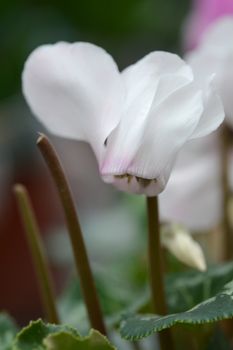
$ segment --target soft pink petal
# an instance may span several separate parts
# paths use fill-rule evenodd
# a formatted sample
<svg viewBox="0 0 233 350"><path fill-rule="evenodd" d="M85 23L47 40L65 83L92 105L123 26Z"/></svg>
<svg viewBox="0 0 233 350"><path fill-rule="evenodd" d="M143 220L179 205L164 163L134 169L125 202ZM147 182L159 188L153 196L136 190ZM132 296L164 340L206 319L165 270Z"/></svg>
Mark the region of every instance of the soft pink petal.
<svg viewBox="0 0 233 350"><path fill-rule="evenodd" d="M192 49L198 45L203 35L210 25L222 17L233 14L233 0L193 0L193 7L188 17L185 22L184 29L184 45L187 50Z"/></svg>

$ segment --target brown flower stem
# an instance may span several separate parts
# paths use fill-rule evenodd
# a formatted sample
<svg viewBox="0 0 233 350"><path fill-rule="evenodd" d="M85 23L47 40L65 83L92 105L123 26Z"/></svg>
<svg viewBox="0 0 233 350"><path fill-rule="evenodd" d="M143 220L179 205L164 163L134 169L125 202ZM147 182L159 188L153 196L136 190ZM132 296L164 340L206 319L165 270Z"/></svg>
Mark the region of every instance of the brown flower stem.
<svg viewBox="0 0 233 350"><path fill-rule="evenodd" d="M233 240L232 231L229 218L229 214L228 210L230 195L229 181L228 172L228 167L229 145L229 136L227 128L224 124L222 128L221 141L221 148L222 170L222 188L223 210L223 218L224 240L224 251L225 257L224 255L225 260L231 260L233 257Z"/></svg>
<svg viewBox="0 0 233 350"><path fill-rule="evenodd" d="M141 348L138 342L139 341L136 341L132 342L132 348L135 350L141 350Z"/></svg>
<svg viewBox="0 0 233 350"><path fill-rule="evenodd" d="M22 221L24 225L28 244L32 258L35 270L40 291L41 298L47 320L51 323L59 324L59 318L55 302L55 298L53 285L49 270L48 263L44 250L38 225L27 190L23 185L18 184L14 186L14 192L17 199L19 209L21 216Z"/></svg>
<svg viewBox="0 0 233 350"><path fill-rule="evenodd" d="M232 229L230 224L228 208L229 204L230 196L230 192L228 168L229 161L228 158L229 154L230 138L229 131L227 127L223 124L221 132L221 149L222 171L222 190L223 212L223 219L224 241L224 260L228 261L232 260L233 256L233 238L232 233L233 235ZM233 320L225 320L220 323L223 328L225 333L230 340L232 337L233 324Z"/></svg>
<svg viewBox="0 0 233 350"><path fill-rule="evenodd" d="M88 314L91 326L105 335L106 331L104 322L91 269L79 221L74 202L64 171L54 148L46 136L42 135L38 138L37 144L46 162L58 191L63 208L66 220L72 247L77 270L79 274L80 282Z"/></svg>
<svg viewBox="0 0 233 350"><path fill-rule="evenodd" d="M147 205L148 227L148 252L149 264L150 284L151 288L152 308L153 312L160 315L167 315L167 308L165 296L163 276L163 265L162 250L160 240L160 227L159 218L158 197L147 197ZM174 348L172 336L170 329L168 329L158 333L160 342L161 350L173 350Z"/></svg>

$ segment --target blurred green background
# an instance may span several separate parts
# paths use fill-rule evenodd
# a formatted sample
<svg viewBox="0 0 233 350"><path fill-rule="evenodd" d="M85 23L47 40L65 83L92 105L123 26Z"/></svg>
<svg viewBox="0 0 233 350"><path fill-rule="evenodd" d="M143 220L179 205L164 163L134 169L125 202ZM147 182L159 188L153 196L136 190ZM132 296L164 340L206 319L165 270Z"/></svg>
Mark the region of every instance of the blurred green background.
<svg viewBox="0 0 233 350"><path fill-rule="evenodd" d="M121 68L131 63L151 50L160 49L178 52L180 48L180 35L181 25L190 5L188 0L83 0L63 1L1 0L0 5L0 40L1 56L0 79L0 98L4 99L20 91L20 77L24 61L30 52L40 44L62 40L73 41L90 41L107 49L115 58Z"/></svg>

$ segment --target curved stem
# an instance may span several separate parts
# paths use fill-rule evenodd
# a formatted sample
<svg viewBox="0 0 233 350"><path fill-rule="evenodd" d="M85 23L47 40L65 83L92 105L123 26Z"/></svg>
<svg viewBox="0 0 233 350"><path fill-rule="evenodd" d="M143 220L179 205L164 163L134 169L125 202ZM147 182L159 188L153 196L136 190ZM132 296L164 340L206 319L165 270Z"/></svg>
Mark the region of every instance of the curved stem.
<svg viewBox="0 0 233 350"><path fill-rule="evenodd" d="M147 205L148 227L148 248L149 268L150 278L152 305L153 312L160 315L167 315L167 308L164 288L163 271L163 267L162 250L160 240L160 227L159 218L158 197L147 197ZM161 350L170 350L174 349L173 341L172 336L170 329L158 332L160 341Z"/></svg>
<svg viewBox="0 0 233 350"><path fill-rule="evenodd" d="M47 319L51 323L59 324L59 319L56 307L55 300L54 290L50 274L47 260L46 255L44 251L39 229L28 193L26 189L23 185L18 184L14 186L14 192L16 196L22 220L25 228L26 236L28 244L31 254L38 282L42 302Z"/></svg>
<svg viewBox="0 0 233 350"><path fill-rule="evenodd" d="M42 135L38 138L37 144L46 162L58 191L63 208L66 220L76 265L80 278L80 282L91 326L103 334L106 334L105 326L99 302L93 277L82 233L71 192L63 169L55 150L46 136Z"/></svg>
<svg viewBox="0 0 233 350"><path fill-rule="evenodd" d="M227 260L231 260L233 256L233 242L232 231L230 223L228 210L230 195L229 179L228 172L229 138L228 131L226 127L227 126L223 126L221 137L221 147L222 169L222 187L223 209L223 221L224 237L225 259Z"/></svg>

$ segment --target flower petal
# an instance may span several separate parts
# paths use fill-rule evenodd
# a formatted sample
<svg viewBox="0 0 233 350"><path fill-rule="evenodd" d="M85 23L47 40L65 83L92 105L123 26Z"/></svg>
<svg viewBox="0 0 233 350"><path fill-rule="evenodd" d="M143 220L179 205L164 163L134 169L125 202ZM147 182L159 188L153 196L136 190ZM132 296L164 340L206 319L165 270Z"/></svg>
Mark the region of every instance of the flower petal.
<svg viewBox="0 0 233 350"><path fill-rule="evenodd" d="M157 190L161 191L164 187L169 177L171 168L175 159L177 153L193 132L203 111L202 98L201 92L194 89L192 83L179 89L171 94L158 106L153 104L144 123L136 126L138 130L135 135L135 124L130 123L127 117L123 118L119 126L110 136L110 143L107 149L107 154L101 171L102 175L112 175L128 173L146 179L156 179L158 183ZM157 192L150 195L159 194Z"/></svg>
<svg viewBox="0 0 233 350"><path fill-rule="evenodd" d="M135 64L123 71L122 76L126 86L127 94L122 121L119 126L109 138L108 142L107 153L111 153L112 148L117 148L119 143L122 149L127 149L127 159L131 160L137 150L137 146L142 140L145 125L152 106L156 106L163 102L168 96L178 89L192 81L193 77L190 67L181 59L176 55L165 52L155 52L146 56Z"/></svg>
<svg viewBox="0 0 233 350"><path fill-rule="evenodd" d="M122 85L121 78L117 67L111 56L102 49L94 45L87 43L68 43L62 42L54 45L44 45L35 50L29 57L25 65L23 76L23 89L26 99L34 113L43 124L52 132L58 135L65 137L88 141L92 146L98 157L100 157L104 143L109 134L117 125L121 116L121 109L123 104L124 94L124 89Z"/></svg>
<svg viewBox="0 0 233 350"><path fill-rule="evenodd" d="M187 61L191 66L193 70L194 74L195 83L198 88L203 90L203 95L204 111L194 132L192 138L202 137L209 134L218 128L223 121L225 116L224 109L222 102L216 90L220 93L218 88L220 75L218 74L221 68L213 57L211 53L203 52L197 50L196 52L187 55Z"/></svg>
<svg viewBox="0 0 233 350"><path fill-rule="evenodd" d="M156 52L147 56L134 65L130 67L123 72L123 77L125 81L127 90L127 96L125 112L123 117L118 127L113 131L108 140L107 153L101 168L101 173L105 175L129 173L147 179L162 179L164 183L167 181L161 172L170 167L174 160L174 155L181 146L193 131L202 112L201 92L192 88L193 75L189 66L181 59L176 55L164 52ZM174 147L171 143L172 138L177 140L177 145ZM161 188L161 183L156 187Z"/></svg>
<svg viewBox="0 0 233 350"><path fill-rule="evenodd" d="M176 222L186 226L191 230L200 231L212 229L220 222L222 214L221 173L221 165L220 152L219 135L217 132L209 136L199 139L193 140L187 143L184 149L180 152L172 173L165 190L160 197L160 212L162 220Z"/></svg>
<svg viewBox="0 0 233 350"><path fill-rule="evenodd" d="M191 69L179 56L167 52L157 51L149 54L134 64L125 69L122 73L123 78L125 82L127 90L127 108L140 102L139 98L146 91L149 96L150 94L150 104L153 102L158 104L162 102L166 97L177 89L185 85L193 79L193 74ZM156 92L156 101L154 98ZM159 82L159 90L157 89Z"/></svg>
<svg viewBox="0 0 233 350"><path fill-rule="evenodd" d="M164 183L164 179L162 177L156 180L148 180L140 178L133 176L125 176L123 177L111 175L102 175L103 180L107 183L113 184L115 187L122 191L134 194L143 194L147 196L153 196L162 191L165 185Z"/></svg>
<svg viewBox="0 0 233 350"><path fill-rule="evenodd" d="M232 46L232 42L231 38L233 37L233 16L231 15L227 15L223 17L212 23L202 36L200 45L206 46L204 47L211 46L218 46L222 48L225 47ZM232 9L233 11L233 6Z"/></svg>
<svg viewBox="0 0 233 350"><path fill-rule="evenodd" d="M192 138L196 138L205 136L216 130L221 124L224 120L225 114L222 102L219 96L214 90L212 82L210 81L206 87L203 87L204 95L203 93L204 103L204 110L197 126L192 136Z"/></svg>

